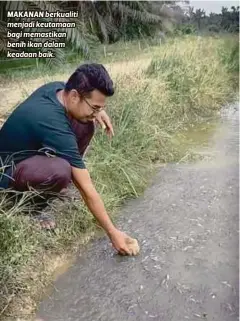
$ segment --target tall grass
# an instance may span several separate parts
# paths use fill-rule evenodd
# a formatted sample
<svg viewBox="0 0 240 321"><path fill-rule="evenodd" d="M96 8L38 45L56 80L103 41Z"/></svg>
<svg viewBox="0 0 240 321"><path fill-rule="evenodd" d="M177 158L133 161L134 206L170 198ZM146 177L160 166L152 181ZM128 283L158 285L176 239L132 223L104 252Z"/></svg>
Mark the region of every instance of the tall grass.
<svg viewBox="0 0 240 321"><path fill-rule="evenodd" d="M234 36L230 37L225 37L223 38L221 46L219 48L219 54L221 58L222 62L227 69L228 73L232 74L232 81L234 85L237 90L239 89L239 41L238 37Z"/></svg>
<svg viewBox="0 0 240 321"><path fill-rule="evenodd" d="M174 140L174 134L188 123L201 120L207 116L211 116L233 97L232 80L232 71L229 67L231 63L222 57L225 42L220 39L187 37L181 40L177 39L169 44L163 46L151 48L151 55L143 59L140 66L131 73L128 67L122 64L119 72L115 73L113 77L117 86L115 97L111 99L108 111L114 124L116 135L111 143L100 130L93 141L90 152L86 160L89 170L98 190L101 194L108 210L114 218L118 208L127 198L140 196L154 171L156 161L161 163L177 161L184 156L181 149ZM34 300L29 303L33 306L39 292L49 280L50 273L46 271L44 260L45 256L63 252L78 241L80 237L95 229L94 221L91 216L78 198L78 193L74 194L75 200L62 203L53 203L52 211L55 213L59 228L58 234L49 236L30 223L28 216L23 215L26 201L8 206L4 192L0 217L0 311L9 312L19 304L23 308L26 302L21 299L29 295Z"/></svg>

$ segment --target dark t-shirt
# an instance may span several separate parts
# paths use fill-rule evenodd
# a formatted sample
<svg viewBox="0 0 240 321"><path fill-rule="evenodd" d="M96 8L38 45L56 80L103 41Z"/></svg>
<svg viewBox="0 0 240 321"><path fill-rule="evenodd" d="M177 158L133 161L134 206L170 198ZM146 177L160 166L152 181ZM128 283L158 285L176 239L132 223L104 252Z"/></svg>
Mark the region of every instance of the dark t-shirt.
<svg viewBox="0 0 240 321"><path fill-rule="evenodd" d="M76 137L72 130L69 118L68 118L64 107L57 98L56 94L58 90L64 89L64 82L53 82L44 85L35 91L22 103L16 108L4 124L0 131L0 159L1 161L0 168L5 168L5 172L11 175L13 165L31 156L44 153L41 150L45 148L50 148L56 156L63 158L69 162L73 166L79 168L85 168L85 165L79 153ZM6 175L2 175L0 169L0 187L7 187L9 180Z"/></svg>

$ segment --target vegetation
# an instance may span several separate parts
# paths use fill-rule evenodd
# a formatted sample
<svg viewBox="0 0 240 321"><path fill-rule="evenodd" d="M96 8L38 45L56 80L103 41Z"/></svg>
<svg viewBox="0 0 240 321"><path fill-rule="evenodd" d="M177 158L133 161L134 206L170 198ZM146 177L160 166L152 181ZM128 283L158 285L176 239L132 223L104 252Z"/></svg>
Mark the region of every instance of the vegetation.
<svg viewBox="0 0 240 321"><path fill-rule="evenodd" d="M222 7L221 13L210 13L208 16L203 9L196 9L195 12L193 7L189 7L183 18L176 28L175 32L179 33L181 30L183 34L187 34L199 32L206 32L219 33L223 32L234 33L239 33L239 7L232 6L230 10L226 7Z"/></svg>
<svg viewBox="0 0 240 321"><path fill-rule="evenodd" d="M118 62L118 55L116 61L106 65L117 84L117 92L111 99L108 112L113 120L116 136L110 143L100 130L94 139L90 152L87 157L87 165L98 190L102 195L108 211L115 217L119 207L126 199L140 195L154 172L155 164L180 161L185 155L175 139L175 133L184 128L189 122L193 123L215 114L233 95L232 82L236 56L224 38L219 38L187 36L181 39L176 39L161 46L153 46L146 52L134 56L134 51L129 50L126 62ZM69 200L60 204L56 201L51 207L56 216L59 228L58 233L48 236L32 223L24 213L29 210L27 200L32 197L32 193L24 193L17 202L5 193L1 193L0 214L0 310L3 317L14 312L18 314L30 312L44 287L49 282L52 271L47 264L54 257L77 247L78 242L97 228L91 216L76 195L74 201ZM61 79L66 75L56 74L51 80Z"/></svg>
<svg viewBox="0 0 240 321"><path fill-rule="evenodd" d="M81 56L86 59L95 59L95 53L99 48L99 44L112 44L121 41L126 41L138 39L154 39L158 41L169 36L207 32L216 33L223 32L237 33L239 30L239 7L233 7L229 10L223 6L221 14L211 13L208 17L204 10L198 9L195 12L189 4L189 1L64 1L60 2L56 1L2 1L0 4L0 55L3 59L0 63L0 73L5 71L10 67L14 69L22 67L29 68L41 65L42 63L47 64L47 68L56 66L62 63L71 61L73 56ZM11 28L6 26L8 22L30 21L30 18L7 18L7 10L32 10L39 11L44 10L52 12L57 10L65 12L72 10L78 12L79 18L39 18L38 20L42 22L50 21L55 22L63 22L70 21L76 23L76 28L72 29L64 28L59 28L58 31L62 31L67 33L66 48L51 48L55 55L55 58L16 59L6 58L7 44L8 40L7 31L13 32L28 31L30 32L39 31L39 28ZM47 39L31 38L33 42L43 42ZM24 47L24 51L33 51L34 49ZM41 51L47 51L49 48L42 48ZM22 36L19 41L26 40ZM47 32L52 30L43 28ZM18 48L17 51L22 51L22 48ZM9 39L16 42L16 39Z"/></svg>
<svg viewBox="0 0 240 321"><path fill-rule="evenodd" d="M174 3L177 1L109 1L68 1L64 2L48 1L3 1L0 5L0 52L4 57L7 50L7 31L21 32L22 28L7 28L7 22L13 22L14 18L7 18L7 11L16 10L38 10L36 11L45 10L51 12L60 11L67 12L65 11L73 10L79 13L79 18L63 19L65 18L48 18L47 21L64 22L71 21L76 23L76 29L61 28L61 31L67 32L67 44L68 50L63 50L59 48L53 48L56 56L57 57L46 61L49 63L59 63L63 61L66 53L70 50L74 50L81 53L87 58L91 53L91 49L99 43L113 43L119 40L131 40L137 37L143 37L153 35L159 30L168 30L177 19L181 16L182 12L179 6ZM15 21L27 21L32 20L29 18L15 18ZM32 41L36 42L43 41L43 39L33 38ZM28 28L30 32L39 31L34 28ZM38 21L46 21L46 18L39 18ZM19 41L24 40L24 38L20 38ZM44 29L46 32L51 30Z"/></svg>

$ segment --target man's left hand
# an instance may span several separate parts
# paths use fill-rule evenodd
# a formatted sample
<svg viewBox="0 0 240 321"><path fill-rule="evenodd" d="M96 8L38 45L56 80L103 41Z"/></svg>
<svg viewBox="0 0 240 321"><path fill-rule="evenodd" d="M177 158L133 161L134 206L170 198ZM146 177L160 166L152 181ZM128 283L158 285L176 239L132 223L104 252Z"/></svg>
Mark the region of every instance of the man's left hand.
<svg viewBox="0 0 240 321"><path fill-rule="evenodd" d="M113 125L112 127L111 121L109 117L105 111L103 110L96 115L96 121L101 125L102 129L106 131L106 132L110 139L111 138L114 136Z"/></svg>

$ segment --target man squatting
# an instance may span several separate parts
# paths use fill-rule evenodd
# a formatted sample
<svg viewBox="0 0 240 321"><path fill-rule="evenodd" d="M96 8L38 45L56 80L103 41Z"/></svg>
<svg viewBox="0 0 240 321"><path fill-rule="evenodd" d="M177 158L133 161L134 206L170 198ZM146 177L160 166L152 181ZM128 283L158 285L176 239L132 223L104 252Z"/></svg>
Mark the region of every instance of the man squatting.
<svg viewBox="0 0 240 321"><path fill-rule="evenodd" d="M106 211L103 201L96 190L83 160L83 156L95 132L95 123L98 122L106 131L110 138L114 135L113 129L110 119L104 109L107 97L114 95L113 83L105 68L100 64L84 64L75 70L66 83L62 82L52 82L44 85L36 90L12 112L0 130L0 157L2 162L0 174L0 189L11 189L15 191L26 191L32 189L56 193L60 193L67 188L71 181L75 184L88 208L104 230L110 239L114 248L122 255L136 255L139 250L138 247L129 248L129 236L115 227ZM38 210L37 216L42 227L48 229L54 229L56 225L54 218Z"/></svg>

